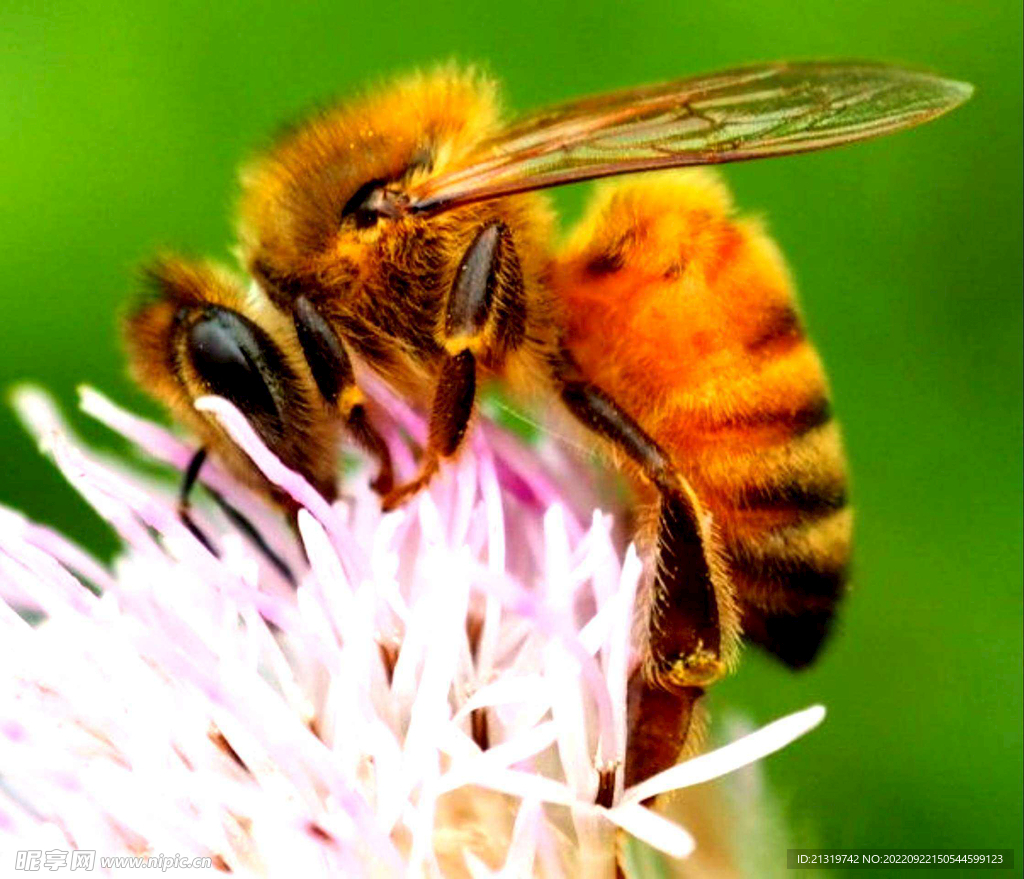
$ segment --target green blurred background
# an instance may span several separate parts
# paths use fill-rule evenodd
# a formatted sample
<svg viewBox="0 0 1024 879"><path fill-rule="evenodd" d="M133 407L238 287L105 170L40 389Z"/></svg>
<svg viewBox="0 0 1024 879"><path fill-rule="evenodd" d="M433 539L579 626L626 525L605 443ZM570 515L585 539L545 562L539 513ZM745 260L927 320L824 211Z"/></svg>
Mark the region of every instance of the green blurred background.
<svg viewBox="0 0 1024 879"><path fill-rule="evenodd" d="M976 98L952 115L914 132L842 150L726 169L741 206L766 215L797 277L810 325L828 362L852 460L859 520L856 586L833 646L815 670L795 678L755 655L710 698L716 717L738 708L759 722L819 700L830 708L824 728L769 762L766 769L797 846L1013 847L1021 864L1021 518L1022 12L1014 0L870 0L841 4L792 0L703 3L536 0L483 6L375 3L285 4L182 2L8 3L0 5L0 169L0 287L3 303L0 385L28 378L49 388L70 408L77 383L88 382L136 408L156 412L124 378L114 321L140 260L161 247L228 258L237 165L283 123L309 107L387 74L450 57L480 62L505 81L514 108L751 61L787 57L854 56L919 64L976 84ZM62 528L102 554L113 552L113 540L38 454L8 411L0 415L0 500ZM781 840L765 854L764 874L786 857ZM580 191L558 196L569 216L580 208ZM79 416L84 435L102 443L110 438Z"/></svg>

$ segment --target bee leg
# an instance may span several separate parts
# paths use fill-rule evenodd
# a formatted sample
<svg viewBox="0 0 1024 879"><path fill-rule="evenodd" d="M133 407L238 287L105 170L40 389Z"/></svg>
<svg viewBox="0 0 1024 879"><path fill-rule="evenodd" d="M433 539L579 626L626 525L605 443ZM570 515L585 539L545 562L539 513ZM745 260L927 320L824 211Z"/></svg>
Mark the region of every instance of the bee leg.
<svg viewBox="0 0 1024 879"><path fill-rule="evenodd" d="M694 705L706 686L724 675L719 599L706 527L702 523L701 505L692 489L654 440L605 393L585 380L567 354L556 369L562 401L578 420L628 456L660 493L658 524L658 560L648 628L647 657L644 666L633 675L629 684L628 737L625 782L629 786L674 764L690 733Z"/></svg>
<svg viewBox="0 0 1024 879"><path fill-rule="evenodd" d="M681 490L662 490L657 523L658 556L652 601L649 606L647 651L644 664L634 672L628 684L627 741L624 783L628 787L674 765L686 746L694 742L694 706L708 685L725 675L726 666L722 659L722 630L717 591L700 524L699 506L686 484Z"/></svg>
<svg viewBox="0 0 1024 879"><path fill-rule="evenodd" d="M206 485L206 490L225 515L234 525L265 557L287 583L293 587L298 587L298 581L290 566L284 560L270 545L252 522L215 490Z"/></svg>
<svg viewBox="0 0 1024 879"><path fill-rule="evenodd" d="M293 318L300 343L314 379L323 398L331 405L339 408L351 436L378 464L378 474L370 486L379 494L384 495L391 491L393 484L393 468L389 449L381 436L368 419L363 395L356 383L351 361L344 345L313 304L304 296L298 296L293 305Z"/></svg>
<svg viewBox="0 0 1024 879"><path fill-rule="evenodd" d="M247 537L290 585L297 586L297 581L290 567L268 543L252 522L214 490L207 485L206 490L231 522ZM179 495L178 514L183 524L212 555L219 558L220 554L211 541L192 519L190 496L207 457L206 448L199 448L190 460L185 472Z"/></svg>
<svg viewBox="0 0 1024 879"><path fill-rule="evenodd" d="M349 409L346 421L348 431L362 449L378 462L378 473L369 486L379 495L384 496L392 491L394 478L390 450L380 434L369 421L364 403L357 403Z"/></svg>
<svg viewBox="0 0 1024 879"><path fill-rule="evenodd" d="M447 356L443 362L431 409L427 444L417 475L410 481L395 488L383 498L382 505L385 511L393 510L425 487L439 469L441 460L455 455L467 431L475 400L476 372L476 358L468 348L456 354Z"/></svg>
<svg viewBox="0 0 1024 879"><path fill-rule="evenodd" d="M191 515L191 504L190 495L207 456L206 448L199 448L193 455L187 466L179 492L179 498L177 512L182 523L197 540L215 557L219 557L219 553L214 546L212 542L194 520Z"/></svg>
<svg viewBox="0 0 1024 879"><path fill-rule="evenodd" d="M495 302L501 295L513 301L521 300L522 288L518 262L512 249L510 236L503 224L496 222L482 227L462 258L447 300L443 342L445 350L430 414L427 446L417 475L413 480L396 488L383 499L384 510L393 509L426 486L437 471L441 461L456 455L467 432L474 406L476 387L476 353L489 346L508 350L511 346L509 328L495 319ZM493 330L493 341L488 330Z"/></svg>
<svg viewBox="0 0 1024 879"><path fill-rule="evenodd" d="M630 677L627 687L627 740L624 773L624 787L629 788L674 765L687 745L694 722L695 703L705 693L702 687L679 687L650 680L643 669L637 669Z"/></svg>

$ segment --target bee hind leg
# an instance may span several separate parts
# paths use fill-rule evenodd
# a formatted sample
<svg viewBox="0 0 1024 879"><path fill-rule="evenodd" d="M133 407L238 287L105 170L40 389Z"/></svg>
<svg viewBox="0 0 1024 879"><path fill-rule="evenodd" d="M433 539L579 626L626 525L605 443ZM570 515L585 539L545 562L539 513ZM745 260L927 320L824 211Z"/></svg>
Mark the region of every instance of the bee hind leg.
<svg viewBox="0 0 1024 879"><path fill-rule="evenodd" d="M628 737L624 784L628 787L674 765L682 753L699 741L693 709L706 687L724 676L722 611L724 602L707 546L708 534L701 528L699 505L687 485L680 491L662 491L659 503L657 529L658 542L656 570L648 622L648 645L644 664L633 673L628 685L627 725Z"/></svg>
<svg viewBox="0 0 1024 879"><path fill-rule="evenodd" d="M438 471L441 461L457 455L468 430L475 404L477 356L483 352L491 354L510 351L516 343L508 329L508 314L521 315L523 310L521 274L508 229L498 221L481 228L463 256L447 299L442 343L444 351L429 418L428 442L417 475L385 496L383 506L385 510L393 509L424 488ZM504 308L494 307L501 300Z"/></svg>
<svg viewBox="0 0 1024 879"><path fill-rule="evenodd" d="M585 426L625 454L659 493L657 528L657 563L647 622L647 644L645 661L629 680L628 729L625 782L628 787L674 764L691 738L694 705L706 686L724 675L722 611L729 612L729 602L716 565L710 534L695 493L658 444L608 395L581 376L571 357L565 353L555 370L563 403Z"/></svg>

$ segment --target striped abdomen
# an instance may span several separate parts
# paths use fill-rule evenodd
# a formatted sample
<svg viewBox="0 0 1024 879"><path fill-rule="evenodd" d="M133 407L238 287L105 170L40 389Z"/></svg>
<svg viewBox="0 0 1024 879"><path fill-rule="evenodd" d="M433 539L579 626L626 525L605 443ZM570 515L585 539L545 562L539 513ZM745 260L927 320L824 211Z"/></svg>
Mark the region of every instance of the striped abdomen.
<svg viewBox="0 0 1024 879"><path fill-rule="evenodd" d="M851 514L847 506L845 463L820 361L805 336L780 255L758 224L733 220L727 193L714 175L689 172L615 185L602 195L554 271L555 289L566 304L566 342L588 377L619 402L670 455L712 517L746 635L793 666L805 665L817 652L843 588L850 547Z"/></svg>
<svg viewBox="0 0 1024 879"><path fill-rule="evenodd" d="M713 514L740 609L744 634L795 667L812 661L826 635L834 608L844 589L849 558L852 517L848 505L844 455L818 361L795 318L786 333L763 352L762 383L752 394L752 408L741 408L742 395L735 396L736 410L700 415L684 406L667 415L659 432L700 497Z"/></svg>

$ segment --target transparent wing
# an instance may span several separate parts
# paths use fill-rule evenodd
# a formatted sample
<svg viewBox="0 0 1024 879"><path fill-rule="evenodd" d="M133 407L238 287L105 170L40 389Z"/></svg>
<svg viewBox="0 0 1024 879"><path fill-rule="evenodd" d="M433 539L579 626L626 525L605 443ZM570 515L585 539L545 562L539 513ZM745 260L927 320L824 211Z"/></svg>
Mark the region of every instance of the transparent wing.
<svg viewBox="0 0 1024 879"><path fill-rule="evenodd" d="M431 212L504 195L619 174L674 167L739 161L827 148L900 130L928 121L964 102L973 92L971 85L897 67L861 62L775 63L744 68L568 102L527 116L484 144L463 166L425 180L410 192L409 209Z"/></svg>

